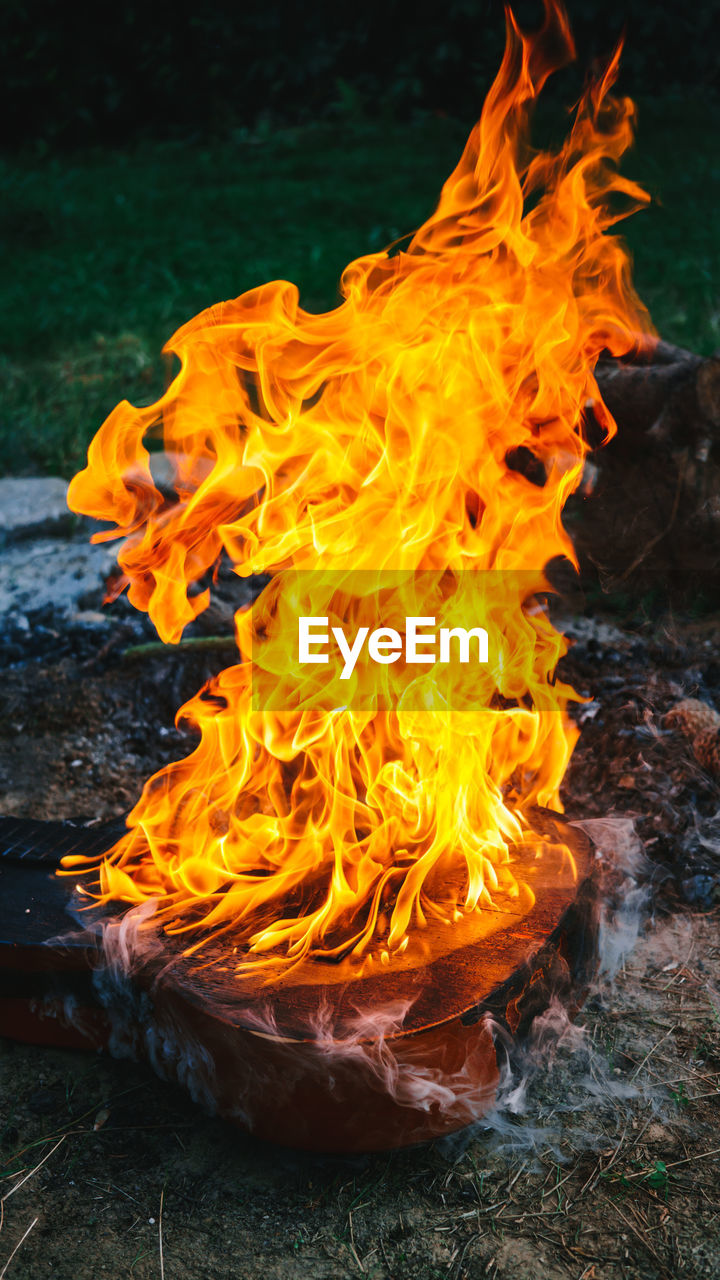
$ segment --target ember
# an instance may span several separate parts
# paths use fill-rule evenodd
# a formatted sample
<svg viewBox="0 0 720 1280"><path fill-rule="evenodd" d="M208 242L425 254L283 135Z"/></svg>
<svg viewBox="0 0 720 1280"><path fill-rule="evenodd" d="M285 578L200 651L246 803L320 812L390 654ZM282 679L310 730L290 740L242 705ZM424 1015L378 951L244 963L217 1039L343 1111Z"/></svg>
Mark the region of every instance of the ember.
<svg viewBox="0 0 720 1280"><path fill-rule="evenodd" d="M626 355L650 326L630 284L628 254L608 229L648 198L614 167L632 140L633 103L610 96L620 52L580 101L568 139L558 153L534 152L528 142L528 113L549 74L574 54L566 18L558 0L547 0L543 30L526 37L508 12L506 53L479 120L433 214L400 251L366 254L342 274L343 305L322 316L303 311L294 285L276 281L209 309L178 332L167 346L182 366L164 398L148 409L119 404L90 446L88 466L71 484L70 506L116 526L101 538L125 538L118 557L133 605L148 611L162 639L174 643L211 598L204 580L225 553L239 575L273 574L252 611L235 616L240 659L182 709L201 735L195 752L150 779L120 841L101 858L68 857L63 866L99 904L130 903L136 940L163 938L186 975L189 958L237 981L239 991L319 984L317 961L325 961L322 986L348 984L355 991L376 974L411 974L421 984L443 958L466 946L473 957L472 989L481 985L482 941L560 892L548 934L572 897L576 868L567 827L538 820L539 809L560 809L558 792L578 733L567 712L575 693L554 674L567 645L548 620L546 564L556 557L575 558L560 518L566 498L580 485L586 456L585 407L613 434L593 372L600 354ZM377 628L380 596L398 652L378 658L387 703L356 700L355 671L344 691L312 663L302 677L287 659L301 618L366 637ZM499 654L453 667L449 692L433 665L408 671L409 621L448 627L472 616L501 638ZM174 503L166 501L151 477L147 442L158 434L176 466ZM277 690L272 708L257 707L252 696L259 677ZM483 610L468 609L470 591Z"/></svg>

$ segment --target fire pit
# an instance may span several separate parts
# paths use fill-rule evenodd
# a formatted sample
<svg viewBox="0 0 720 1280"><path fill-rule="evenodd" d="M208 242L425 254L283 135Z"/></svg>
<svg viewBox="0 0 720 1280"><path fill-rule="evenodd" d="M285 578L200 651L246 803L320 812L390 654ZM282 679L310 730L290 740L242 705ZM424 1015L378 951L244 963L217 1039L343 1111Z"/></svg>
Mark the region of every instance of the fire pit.
<svg viewBox="0 0 720 1280"><path fill-rule="evenodd" d="M527 38L510 14L504 63L437 209L400 252L368 254L345 269L342 306L323 316L304 312L293 285L276 281L202 313L170 340L182 368L162 399L148 409L119 404L90 447L87 467L70 485L70 507L115 526L98 538L122 537L117 584L172 643L209 602L221 556L243 578L270 575L253 608L235 614L239 663L214 679L181 713L200 733L196 751L150 779L123 832L77 836L73 849L57 843L68 831L36 831L63 871L43 885L58 910L27 948L14 922L5 958L15 962L20 1002L30 971L64 964L83 983L96 976L85 1024L66 990L63 1022L117 1052L144 1052L160 1071L184 1081L196 1097L264 1136L325 1149L357 1149L408 1143L449 1131L483 1114L498 1079L495 1027L520 1035L554 991L577 1003L593 940L590 845L554 811L577 732L568 710L577 697L555 672L567 645L550 621L546 564L575 554L560 521L564 501L581 483L590 446L587 420L613 434L593 371L602 351L619 358L635 348L648 320L630 285L626 250L608 231L617 221L617 196L637 207L646 197L613 167L631 140L632 103L611 97L618 57L584 95L567 143L556 153L532 153L527 142L527 111L550 73L573 53L559 0L547 0L543 30ZM147 443L159 433L173 468L170 495L154 483ZM70 902L83 931L63 943L65 909Z"/></svg>

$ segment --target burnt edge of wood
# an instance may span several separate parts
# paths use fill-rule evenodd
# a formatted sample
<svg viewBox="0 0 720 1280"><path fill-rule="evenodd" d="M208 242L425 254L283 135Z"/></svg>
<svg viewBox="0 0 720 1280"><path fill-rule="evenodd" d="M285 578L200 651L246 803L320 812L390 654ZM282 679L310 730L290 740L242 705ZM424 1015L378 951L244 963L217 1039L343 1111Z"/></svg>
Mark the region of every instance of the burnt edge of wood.
<svg viewBox="0 0 720 1280"><path fill-rule="evenodd" d="M704 357L662 341L639 335L634 348L623 357L615 358L604 352L597 362L594 373L603 403L617 423L619 433L608 443L612 454L626 462L688 450L700 460L706 460L710 450L720 442L720 350ZM587 401L582 432L596 460L600 461L605 455L597 450L607 445L608 417L597 402ZM547 477L544 462L524 445L510 450L504 459L508 468L519 473L533 485L544 486Z"/></svg>
<svg viewBox="0 0 720 1280"><path fill-rule="evenodd" d="M313 1023L323 1001L331 1004L334 1030L339 1037L356 1031L358 1013L385 1008L400 999L413 1001L402 1024L390 1037L395 1040L459 1020L468 1027L487 1014L514 1035L522 1036L555 994L571 1006L576 993L578 1008L585 994L580 990L592 971L596 957L599 880L593 864L593 848L586 834L550 810L534 809L532 817L534 830L569 844L578 864L578 879L572 886L543 889L529 913L510 917L508 926L480 940L436 956L427 966L409 971L386 969L373 976L327 985L322 965L317 964L315 980L295 986L291 976L272 986L266 995L206 966L167 952L149 963L138 984L151 992L158 986L175 991L176 997L200 1011L212 1007L218 1020L230 1027L254 1029L247 1015L262 1011L265 1004L278 1033L302 1042L311 1041Z"/></svg>
<svg viewBox="0 0 720 1280"><path fill-rule="evenodd" d="M555 995L573 1010L582 1004L585 987L596 965L599 876L593 864L592 845L581 831L550 810L536 810L533 824L543 834L558 836L570 844L580 867L578 881L572 892L547 893L520 922L489 938L489 960L484 962L470 998L454 991L461 953L452 951L411 976L406 993L413 997L412 1017L397 1033L404 1037L457 1020L468 1028L487 1015L514 1038L524 1038L533 1021ZM19 1013L21 1004L71 1007L75 1019L82 1022L81 1011L102 1008L94 977L105 963L99 937L78 927L67 913L74 881L58 879L53 873L65 853L103 853L124 833L124 821L86 829L69 824L0 818L0 963L7 1034L12 1035L10 1000ZM138 987L151 993L160 986L172 988L178 998L199 1010L212 1009L220 1022L248 1029L247 1013L254 1000L245 992L235 999L227 978L218 982L206 968L200 981L188 966L168 967L169 954L161 965L150 965L138 977ZM348 982L331 988L338 1030L358 1012L358 996L366 1009L402 994L402 973L393 991L385 984ZM286 988L282 1033L308 1040L308 1005L300 987ZM310 992L323 992L322 974L318 972L318 983Z"/></svg>
<svg viewBox="0 0 720 1280"><path fill-rule="evenodd" d="M575 900L568 906L544 944L491 993L460 1017L463 1025L469 1025L488 1015L513 1037L525 1038L535 1018L546 1011L552 997L557 997L573 1012L577 1012L584 1002L587 987L597 968L598 906L598 876L589 876L579 886Z"/></svg>
<svg viewBox="0 0 720 1280"><path fill-rule="evenodd" d="M659 340L640 338L635 350L621 359L601 358L596 367L595 376L606 406L622 426L620 445L624 433L629 445L633 443L633 430L644 436L645 445L685 447L695 439L717 436L720 426L720 351L704 357Z"/></svg>

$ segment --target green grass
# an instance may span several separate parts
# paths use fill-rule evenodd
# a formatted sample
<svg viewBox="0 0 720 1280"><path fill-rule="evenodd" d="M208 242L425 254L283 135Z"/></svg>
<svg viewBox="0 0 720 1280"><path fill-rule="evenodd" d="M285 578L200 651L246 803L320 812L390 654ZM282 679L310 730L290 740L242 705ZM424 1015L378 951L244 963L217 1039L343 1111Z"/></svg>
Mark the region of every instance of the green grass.
<svg viewBox="0 0 720 1280"><path fill-rule="evenodd" d="M455 121L429 117L409 126L354 121L220 143L146 144L133 150L3 162L0 234L7 258L0 280L0 452L7 471L74 472L98 424L121 397L145 404L161 391L166 373L159 349L174 330L205 306L276 277L297 282L303 304L314 311L336 304L338 278L347 261L412 229L427 215L462 146L467 128ZM637 284L665 338L707 353L720 343L720 234L716 211L720 204L719 105L665 100L641 109L638 145L625 164L625 172L647 184L657 203L627 224L626 234L635 255Z"/></svg>

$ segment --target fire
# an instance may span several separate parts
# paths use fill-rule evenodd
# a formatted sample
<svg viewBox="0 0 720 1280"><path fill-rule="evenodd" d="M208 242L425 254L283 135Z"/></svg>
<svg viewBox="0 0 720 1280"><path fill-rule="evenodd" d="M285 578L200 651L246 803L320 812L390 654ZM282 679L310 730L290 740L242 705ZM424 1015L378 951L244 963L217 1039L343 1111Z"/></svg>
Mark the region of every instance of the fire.
<svg viewBox="0 0 720 1280"><path fill-rule="evenodd" d="M239 969L280 974L310 958L342 960L356 975L376 965L417 963L467 930L497 927L498 913L529 909L533 876L517 874L517 850L535 846L536 862L560 876L569 858L532 835L532 806L560 807L558 792L577 735L566 710L574 692L554 677L565 646L542 606L547 562L574 552L560 520L564 502L579 484L587 451L582 415L589 400L612 432L592 371L600 353L627 354L649 322L630 285L628 253L608 229L647 196L614 167L632 140L633 104L610 95L620 53L580 100L568 138L556 154L530 150L528 113L550 72L574 54L560 0L547 0L543 30L528 38L508 10L506 53L479 120L431 215L400 251L368 254L349 264L342 277L343 304L325 315L306 313L292 284L278 280L210 308L183 327L168 344L182 368L165 395L149 409L119 404L91 443L87 466L70 485L70 507L116 526L106 537L124 538L119 558L134 606L148 611L163 641L175 642L210 599L198 586L224 552L239 575L274 574L253 611L235 617L240 658L180 711L201 733L196 751L150 779L128 821L129 832L98 865L100 901L155 902L155 921L193 949L208 948ZM336 674L314 665L298 679L288 680L289 628L302 615L378 627L411 616L448 620L469 591L496 625L500 649L488 666L457 668L439 698L435 668L384 665L378 687L340 692ZM146 440L152 432L176 460L176 502L168 503L152 482ZM281 692L259 709L252 698L258 674ZM65 871L90 870L68 858Z"/></svg>

